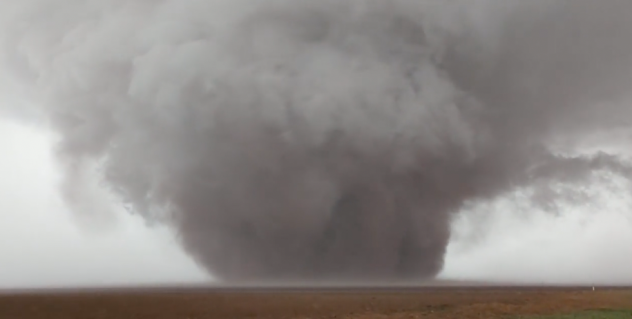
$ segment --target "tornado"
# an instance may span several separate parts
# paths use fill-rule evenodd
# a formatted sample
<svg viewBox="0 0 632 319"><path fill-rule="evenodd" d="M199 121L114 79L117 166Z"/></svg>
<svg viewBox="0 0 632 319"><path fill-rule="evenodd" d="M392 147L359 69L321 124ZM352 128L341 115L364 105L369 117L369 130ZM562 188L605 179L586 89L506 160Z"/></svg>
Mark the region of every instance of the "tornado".
<svg viewBox="0 0 632 319"><path fill-rule="evenodd" d="M80 200L82 194L81 169L98 162L103 184L131 212L150 222L171 226L184 250L211 275L224 283L409 282L433 278L442 270L452 219L468 203L492 200L510 192L527 188L548 196L532 196L534 205L547 205L565 196L551 186L561 183L579 189L601 172L632 178L632 168L626 159L613 153L579 154L561 151L597 134L632 129L632 1L625 0L197 0L4 0L0 5L0 84L25 102L3 113L29 114L58 135L57 153L66 177L60 191L69 202ZM84 204L78 214L91 214Z"/></svg>

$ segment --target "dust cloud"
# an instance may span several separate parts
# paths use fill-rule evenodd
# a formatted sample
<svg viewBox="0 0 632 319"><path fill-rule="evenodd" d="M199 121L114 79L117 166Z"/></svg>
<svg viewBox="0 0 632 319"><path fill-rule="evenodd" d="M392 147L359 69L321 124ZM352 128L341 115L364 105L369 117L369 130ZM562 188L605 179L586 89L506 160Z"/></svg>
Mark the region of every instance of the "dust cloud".
<svg viewBox="0 0 632 319"><path fill-rule="evenodd" d="M67 174L61 190L67 200L87 213L82 168L99 164L104 182L134 214L175 228L183 248L213 275L228 283L329 280L390 281L431 278L441 271L450 235L450 220L466 206L527 189L531 204L553 210L557 201L582 201L581 188L606 173L632 178L632 168L624 157L606 153L580 154L574 149L582 140L629 127L632 68L632 2L626 0L451 0L154 0L5 0L0 6L0 50L3 81L35 107L27 112L44 118L59 136L58 154Z"/></svg>

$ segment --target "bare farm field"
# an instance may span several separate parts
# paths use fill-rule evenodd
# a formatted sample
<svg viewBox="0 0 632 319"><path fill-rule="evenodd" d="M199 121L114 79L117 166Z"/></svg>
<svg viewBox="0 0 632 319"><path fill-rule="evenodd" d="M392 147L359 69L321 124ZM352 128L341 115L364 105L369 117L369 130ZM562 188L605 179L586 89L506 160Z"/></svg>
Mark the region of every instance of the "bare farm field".
<svg viewBox="0 0 632 319"><path fill-rule="evenodd" d="M234 319L248 318L269 319L306 319L313 318L366 319L453 318L457 319L480 318L534 319L538 318L583 319L609 319L632 318L632 288L618 287L599 287L595 290L590 287L497 287L453 286L439 287L400 288L310 289L251 289L245 288L223 289L215 288L121 289L74 291L5 292L0 294L0 319L33 319L37 318L58 319Z"/></svg>

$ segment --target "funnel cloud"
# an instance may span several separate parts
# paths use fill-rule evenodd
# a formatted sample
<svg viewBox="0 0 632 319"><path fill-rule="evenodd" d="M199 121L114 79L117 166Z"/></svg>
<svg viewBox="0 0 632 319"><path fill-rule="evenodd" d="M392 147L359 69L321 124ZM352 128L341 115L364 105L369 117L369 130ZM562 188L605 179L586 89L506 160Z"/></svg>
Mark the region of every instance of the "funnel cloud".
<svg viewBox="0 0 632 319"><path fill-rule="evenodd" d="M576 155L559 151L591 136L630 127L632 116L632 2L625 0L445 0L154 0L58 0L5 0L0 6L0 54L4 81L30 99L36 113L45 118L60 138L58 153L68 176L61 189L68 202L82 202L84 167L97 163L102 168L104 182L129 208L149 221L172 225L185 251L213 275L228 283L332 280L365 281L417 280L434 277L442 268L453 216L468 203L491 200L523 188L533 189L532 203L549 207L557 200L577 200L551 186L563 183L579 189L595 175L605 171L632 178L632 169L624 159L611 154Z"/></svg>

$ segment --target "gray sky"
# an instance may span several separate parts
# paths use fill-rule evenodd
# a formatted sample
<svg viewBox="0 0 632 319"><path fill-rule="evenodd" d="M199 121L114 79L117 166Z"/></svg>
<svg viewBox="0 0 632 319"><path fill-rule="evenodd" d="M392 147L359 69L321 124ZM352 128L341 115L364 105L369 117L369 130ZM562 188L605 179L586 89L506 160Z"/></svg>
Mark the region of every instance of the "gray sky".
<svg viewBox="0 0 632 319"><path fill-rule="evenodd" d="M118 211L110 227L96 229L74 218L58 196L56 186L58 177L51 152L53 140L49 134L36 128L0 120L0 149L4 150L0 162L0 256L0 288L55 286L196 282L208 277L180 250L166 229L148 229L141 220ZM455 238L449 248L445 270L441 277L450 278L543 282L632 283L632 215L628 209L629 199L605 189L604 194L612 198L597 200L590 206L570 208L563 214L557 217L531 210L529 217L521 214L519 205L507 200L480 207L466 218L457 219L454 226ZM484 228L472 228L472 218L488 218Z"/></svg>
<svg viewBox="0 0 632 319"><path fill-rule="evenodd" d="M632 217L629 199L623 197L606 199L607 188L595 201L582 207L568 207L557 216L512 203L506 199L478 208L482 210L471 215L462 215L454 225L456 234L449 248L448 259L444 274L448 277L533 283L602 284L615 284L632 283ZM477 218L477 213L479 218L487 218L484 228L475 229L471 227L473 218ZM486 209L489 215L483 215Z"/></svg>
<svg viewBox="0 0 632 319"><path fill-rule="evenodd" d="M168 232L163 229L149 230L140 219L117 212L114 223L105 229L93 229L74 219L59 197L55 187L58 177L51 154L52 138L44 132L34 128L0 121L0 147L3 151L0 160L0 234L0 288L79 285L137 284L144 283L186 282L203 280L206 276L180 251Z"/></svg>

